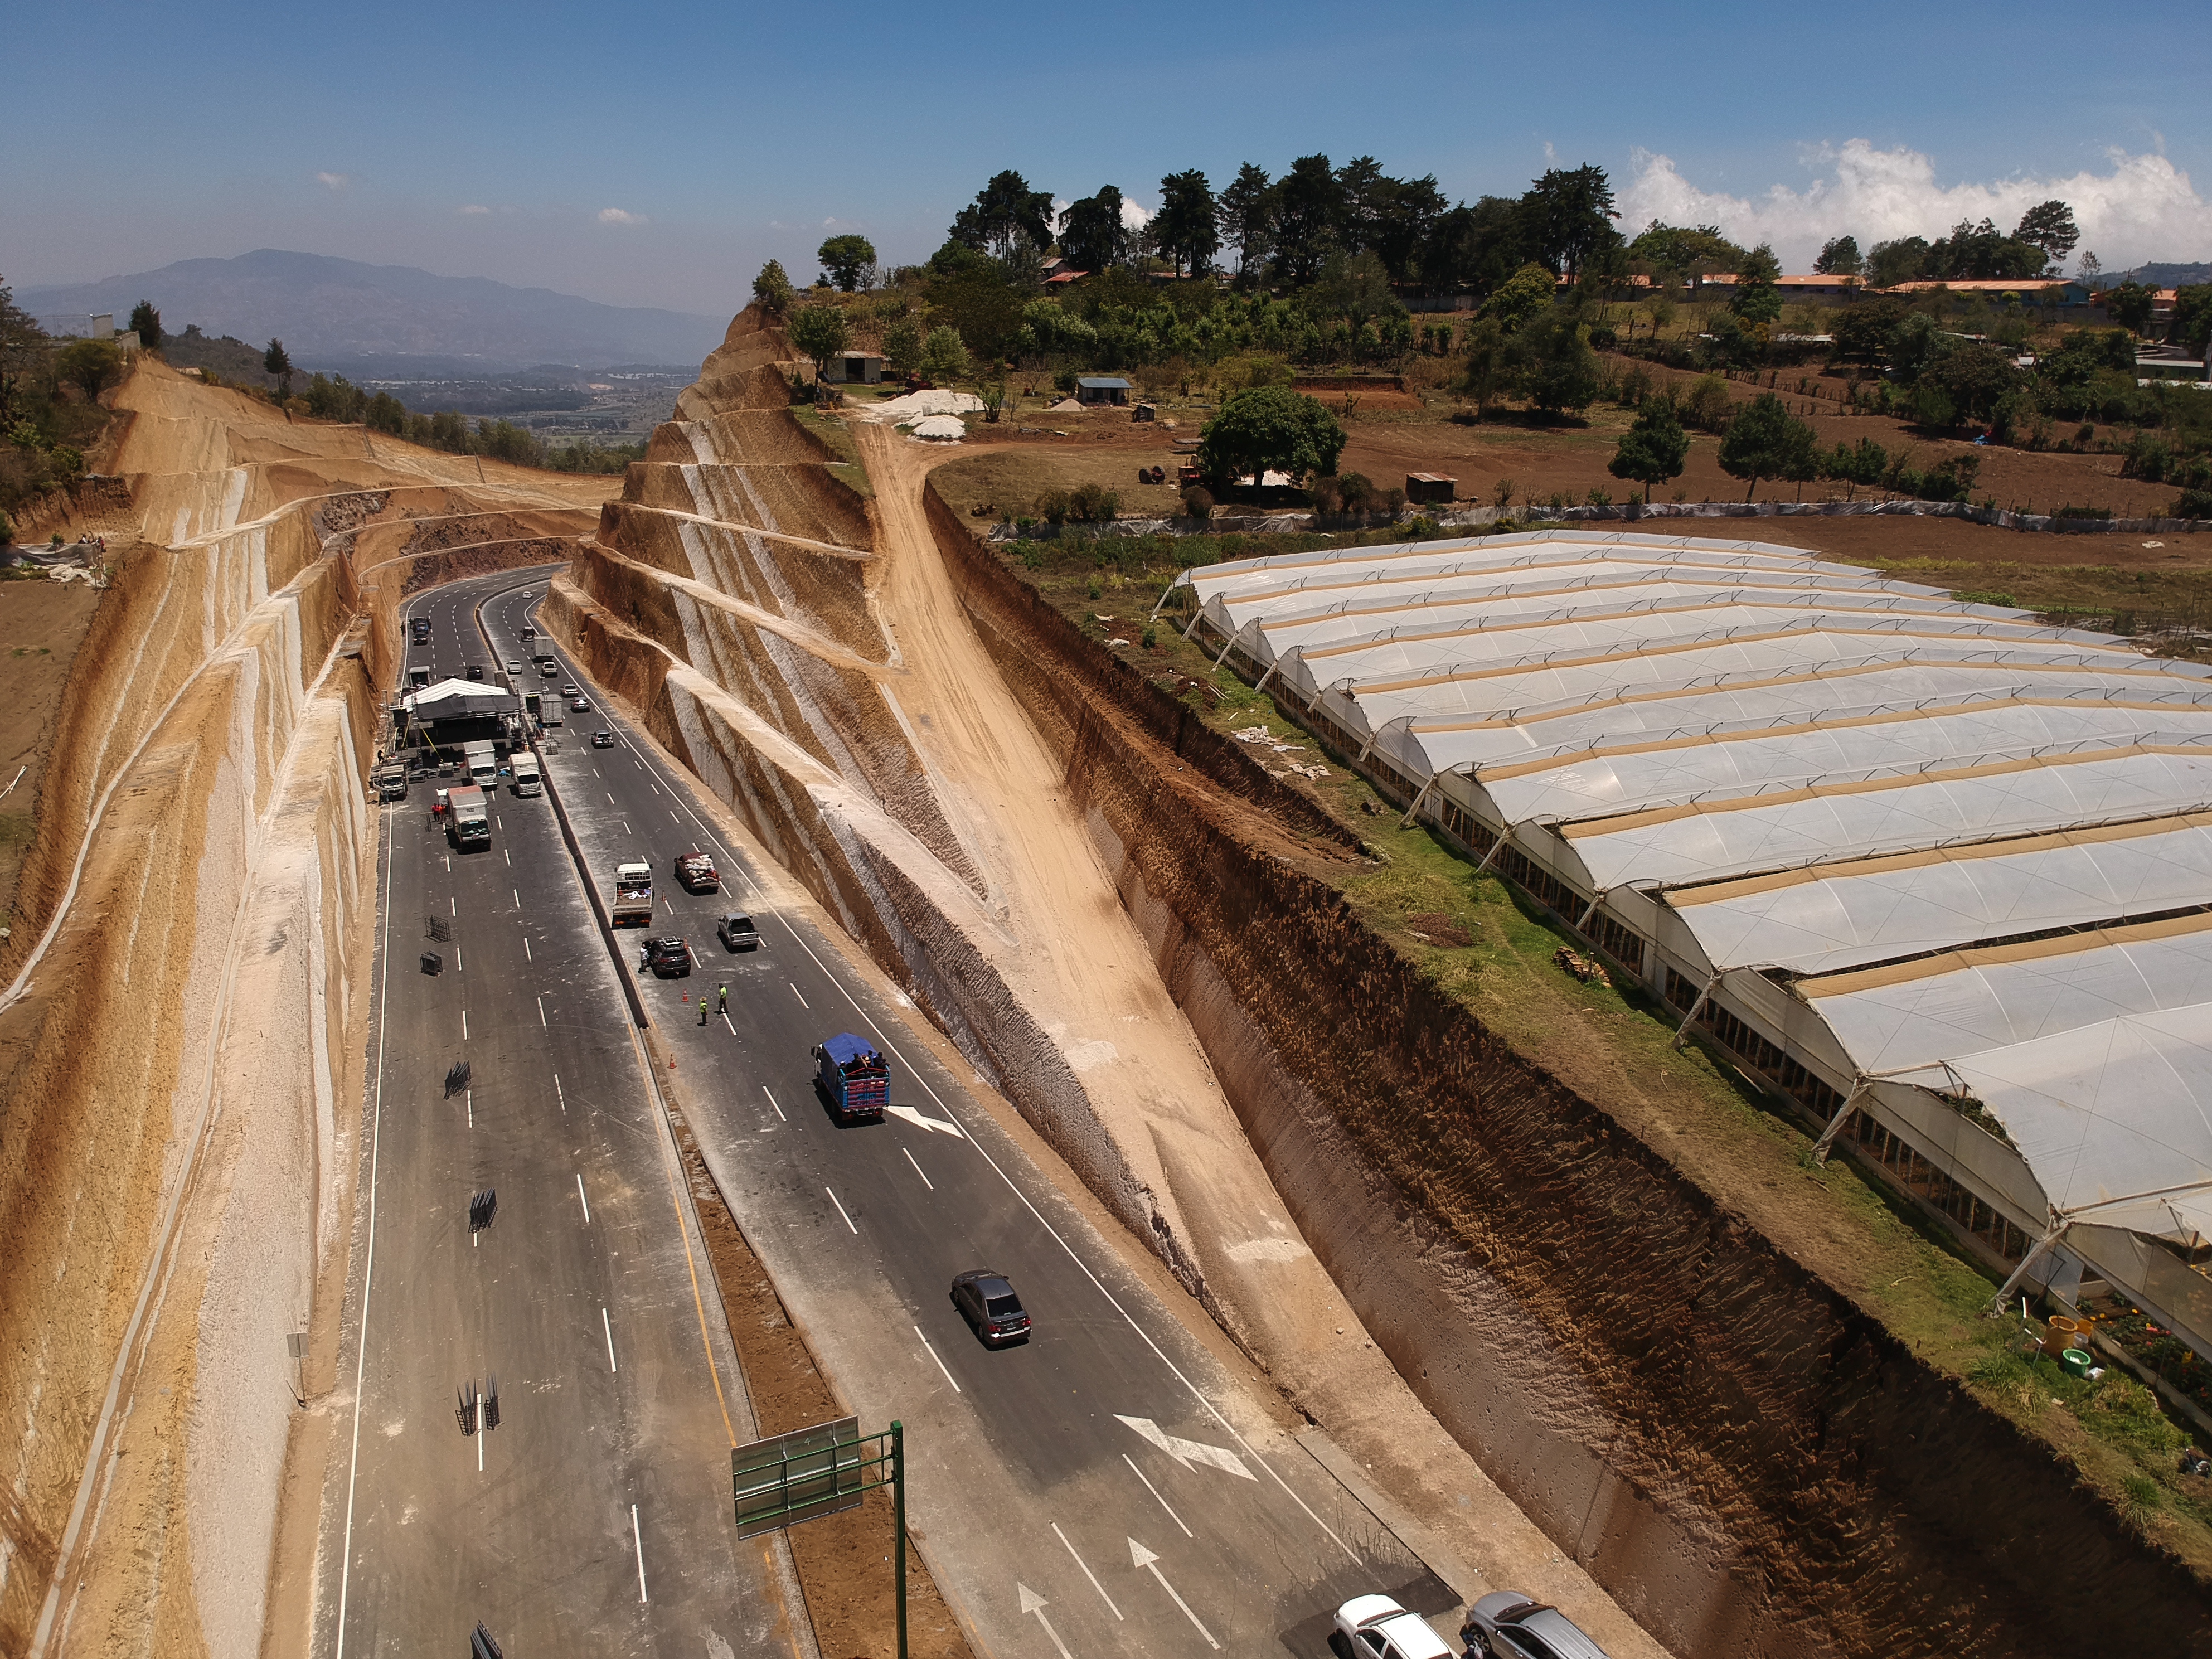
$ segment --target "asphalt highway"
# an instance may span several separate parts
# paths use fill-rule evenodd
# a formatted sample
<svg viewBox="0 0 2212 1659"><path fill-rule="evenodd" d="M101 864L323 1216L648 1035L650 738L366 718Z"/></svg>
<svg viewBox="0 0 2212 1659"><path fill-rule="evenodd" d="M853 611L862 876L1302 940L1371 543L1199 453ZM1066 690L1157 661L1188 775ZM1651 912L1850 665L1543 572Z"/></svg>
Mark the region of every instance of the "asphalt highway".
<svg viewBox="0 0 2212 1659"><path fill-rule="evenodd" d="M314 1650L339 1657L463 1653L479 1619L511 1654L793 1653L781 1576L770 1546L738 1540L729 1511L728 1448L753 1434L743 1384L621 992L547 800L497 793L490 849L458 854L430 822L431 781L382 811L384 872L358 1224L341 1355L343 1419L326 1485ZM448 674L485 657L465 598L448 586L416 601L436 633L415 655ZM497 1378L498 1426L463 1434L456 1391ZM495 1191L491 1224L472 1231L469 1199ZM461 1061L469 1079L449 1091L447 1073Z"/></svg>
<svg viewBox="0 0 2212 1659"><path fill-rule="evenodd" d="M1329 1613L1350 1595L1381 1589L1431 1615L1455 1598L1192 1338L913 1033L911 1005L848 963L800 906L771 907L696 786L632 730L564 656L558 680L584 685L596 705L546 744L545 762L596 882L607 890L615 863L642 856L654 870L656 925L617 936L710 1165L781 1294L866 1432L901 1418L908 1437L911 1519L934 1575L986 1653L1054 1659L1223 1652L1323 1655ZM812 1045L847 1030L874 1042L891 1059L893 1114L879 1125L838 1127L812 1085ZM979 1343L948 1298L954 1274L982 1265L1009 1273L1036 1322L1028 1344L994 1352ZM529 657L518 632L543 584L504 577L445 591L483 595L483 659ZM647 933L683 936L698 957L689 977L657 979L635 965ZM714 856L725 890L694 896L675 884L672 860L696 849ZM764 942L757 952L725 952L713 920L732 908L751 914ZM698 1005L727 984L728 1011ZM604 726L616 747L593 749L588 733ZM622 1012L611 984L604 1013ZM556 873L533 857L533 879Z"/></svg>

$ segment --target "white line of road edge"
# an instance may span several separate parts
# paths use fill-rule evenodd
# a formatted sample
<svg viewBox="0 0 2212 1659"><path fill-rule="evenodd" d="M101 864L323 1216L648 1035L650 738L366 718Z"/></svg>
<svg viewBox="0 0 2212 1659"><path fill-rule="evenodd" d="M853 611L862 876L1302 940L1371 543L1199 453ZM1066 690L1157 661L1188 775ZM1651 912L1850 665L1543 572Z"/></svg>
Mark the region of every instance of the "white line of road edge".
<svg viewBox="0 0 2212 1659"><path fill-rule="evenodd" d="M987 1150L969 1135L969 1142L1014 1194L1174 1376L1232 1438L1249 1454L1312 1522L1355 1563L1360 1559L1232 1425L1206 1394L1173 1362L1079 1254ZM808 944L779 905L770 910L835 988L955 1123L959 1118L937 1093L918 1067L896 1047L838 977ZM705 835L732 865L742 869L744 865L699 815L684 793L672 791ZM643 751L633 740L629 745L642 769L653 773L659 769L657 757L647 766ZM619 715L609 714L617 724L629 724Z"/></svg>
<svg viewBox="0 0 2212 1659"><path fill-rule="evenodd" d="M1056 1522L1050 1523L1052 1529L1118 1620L1125 1620L1118 1607L1061 1530Z"/></svg>
<svg viewBox="0 0 2212 1659"><path fill-rule="evenodd" d="M373 1280L381 1098L388 1018L389 933L393 838L387 817L384 824L386 859L383 893L383 954L378 992L378 1048L372 1116L371 1156L362 1304L357 1339L356 1370L337 1620L336 1659L343 1659L356 1488L357 1480L359 1437L368 1321Z"/></svg>
<svg viewBox="0 0 2212 1659"><path fill-rule="evenodd" d="M957 1394L963 1392L958 1383L925 1334L918 1325L913 1328L926 1350Z"/></svg>

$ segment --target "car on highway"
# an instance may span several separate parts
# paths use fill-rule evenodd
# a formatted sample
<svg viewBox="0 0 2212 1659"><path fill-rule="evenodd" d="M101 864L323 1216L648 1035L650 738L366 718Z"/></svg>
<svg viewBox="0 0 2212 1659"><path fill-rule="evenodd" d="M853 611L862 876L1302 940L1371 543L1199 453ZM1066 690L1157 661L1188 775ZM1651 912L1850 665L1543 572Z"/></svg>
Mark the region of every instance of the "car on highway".
<svg viewBox="0 0 2212 1659"><path fill-rule="evenodd" d="M1517 1592L1498 1591L1483 1595L1472 1606L1459 1633L1469 1656L1489 1656L1489 1659L1607 1659L1601 1647L1555 1607Z"/></svg>
<svg viewBox="0 0 2212 1659"><path fill-rule="evenodd" d="M506 660L506 670L511 675L520 674L521 668L520 660L510 659Z"/></svg>
<svg viewBox="0 0 2212 1659"><path fill-rule="evenodd" d="M1454 1659L1451 1648L1425 1620L1387 1595L1374 1594L1354 1598L1338 1607L1328 1638L1329 1648L1340 1659Z"/></svg>
<svg viewBox="0 0 2212 1659"><path fill-rule="evenodd" d="M561 691L564 698L575 699L580 696L580 688L574 683L564 683Z"/></svg>
<svg viewBox="0 0 2212 1659"><path fill-rule="evenodd" d="M611 732L603 729L593 732L592 737L592 745L596 748L611 748L615 746L615 739Z"/></svg>
<svg viewBox="0 0 2212 1659"><path fill-rule="evenodd" d="M728 951L739 951L757 949L761 942L759 934L751 918L747 915L733 913L720 916L716 922L716 935Z"/></svg>
<svg viewBox="0 0 2212 1659"><path fill-rule="evenodd" d="M570 712L580 714L592 712L592 705L587 697L578 696L571 700L569 705Z"/></svg>
<svg viewBox="0 0 2212 1659"><path fill-rule="evenodd" d="M994 1269L978 1268L960 1273L951 1281L951 1301L986 1346L1028 1341L1032 1323L1007 1275Z"/></svg>
<svg viewBox="0 0 2212 1659"><path fill-rule="evenodd" d="M696 893L719 890L719 873L711 858L702 852L676 855L673 863L673 874L687 891Z"/></svg>
<svg viewBox="0 0 2212 1659"><path fill-rule="evenodd" d="M474 682L483 681L485 672L482 665L472 663L467 665L465 672L465 679Z"/></svg>
<svg viewBox="0 0 2212 1659"><path fill-rule="evenodd" d="M539 664L538 668L541 677L550 678L556 677L561 672L556 663L550 661L545 661Z"/></svg>
<svg viewBox="0 0 2212 1659"><path fill-rule="evenodd" d="M646 939L641 945L640 965L651 969L656 977L685 976L690 974L693 963L692 954L687 942L681 938L664 936Z"/></svg>

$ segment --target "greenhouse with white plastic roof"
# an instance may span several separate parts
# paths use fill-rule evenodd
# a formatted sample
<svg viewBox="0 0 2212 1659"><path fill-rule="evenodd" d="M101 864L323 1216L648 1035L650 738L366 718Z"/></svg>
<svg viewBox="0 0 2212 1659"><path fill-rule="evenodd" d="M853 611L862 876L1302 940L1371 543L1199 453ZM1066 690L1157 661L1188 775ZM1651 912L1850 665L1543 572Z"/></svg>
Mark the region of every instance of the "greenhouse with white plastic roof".
<svg viewBox="0 0 2212 1659"><path fill-rule="evenodd" d="M2072 1301L2101 1280L2212 1358L2212 669L2150 656L2122 638L2065 629L1784 546L1682 538L1559 532L1273 556L1189 570L1162 605L1383 793L1549 910L1753 1079L1821 1123L1820 1155L1842 1135L2001 1273Z"/></svg>

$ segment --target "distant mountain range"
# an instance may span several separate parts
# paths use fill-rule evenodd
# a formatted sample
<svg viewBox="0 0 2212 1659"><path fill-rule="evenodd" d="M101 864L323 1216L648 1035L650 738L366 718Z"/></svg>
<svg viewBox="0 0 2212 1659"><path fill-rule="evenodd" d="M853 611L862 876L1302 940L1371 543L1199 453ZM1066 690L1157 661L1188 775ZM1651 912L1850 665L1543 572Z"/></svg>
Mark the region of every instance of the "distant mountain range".
<svg viewBox="0 0 2212 1659"><path fill-rule="evenodd" d="M231 334L251 342L282 338L293 362L303 369L403 356L466 360L480 372L555 362L596 368L620 363L696 364L721 343L728 320L653 308L613 307L543 289L520 289L487 279L440 276L415 268L377 264L264 248L231 259L195 259L87 284L20 289L15 302L35 316L112 313L119 327L137 301L149 299L161 313L165 333L177 334L195 322L209 335Z"/></svg>
<svg viewBox="0 0 2212 1659"><path fill-rule="evenodd" d="M2130 271L2106 273L2100 280L2100 283L2133 279L2142 285L2156 289L2172 288L2212 283L2212 264L2148 263Z"/></svg>

